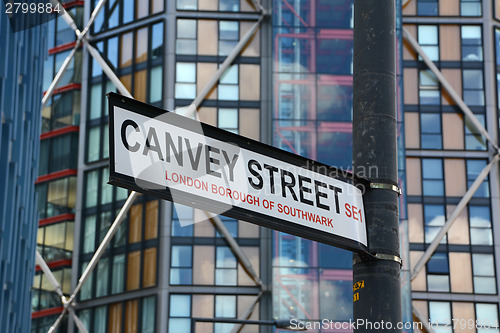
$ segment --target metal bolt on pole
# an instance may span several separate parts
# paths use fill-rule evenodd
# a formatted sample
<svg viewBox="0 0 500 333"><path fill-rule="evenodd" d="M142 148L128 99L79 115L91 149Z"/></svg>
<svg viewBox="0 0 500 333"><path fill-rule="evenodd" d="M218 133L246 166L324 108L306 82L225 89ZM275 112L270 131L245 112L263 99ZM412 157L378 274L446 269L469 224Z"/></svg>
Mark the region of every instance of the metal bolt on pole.
<svg viewBox="0 0 500 333"><path fill-rule="evenodd" d="M399 214L398 210L399 198L397 159L396 106L396 49L395 0L355 0L354 9L353 100L353 159L354 169L358 174L365 173L371 185L363 194L368 241L369 255L354 255L353 274L353 308L354 320L358 324L354 332L402 332L396 326L402 320L400 275L401 265L399 250ZM369 170L376 170L375 174L368 174Z"/></svg>

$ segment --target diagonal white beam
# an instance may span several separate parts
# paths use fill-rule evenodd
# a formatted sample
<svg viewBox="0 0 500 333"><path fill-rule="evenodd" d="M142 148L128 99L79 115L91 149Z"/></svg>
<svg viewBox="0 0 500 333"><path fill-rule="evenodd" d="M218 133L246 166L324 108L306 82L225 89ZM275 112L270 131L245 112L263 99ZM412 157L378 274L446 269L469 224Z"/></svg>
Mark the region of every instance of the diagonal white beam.
<svg viewBox="0 0 500 333"><path fill-rule="evenodd" d="M487 139L492 147L494 147L495 151L498 152L499 148L495 141L491 137L487 131L484 127L479 121L457 92L453 88L440 71L433 62L428 56L408 30L403 27L403 34L404 38L408 41L413 48L421 57L428 67L433 73L439 81L443 87L453 100L457 104L474 127L483 137Z"/></svg>
<svg viewBox="0 0 500 333"><path fill-rule="evenodd" d="M411 280L415 279L415 278L430 258L435 251L439 244L441 240L445 235L451 227L466 206L469 202L472 197L487 176L495 163L497 163L500 157L497 153L493 158L488 165L487 164L464 195L454 210L449 218L442 227L429 246L426 251L419 260L411 273Z"/></svg>
<svg viewBox="0 0 500 333"><path fill-rule="evenodd" d="M54 7L58 6L62 12L62 14L60 14L63 19L68 25L70 27L73 29L78 39L79 35L80 37L80 32L76 24L73 19L69 14L61 3L57 0L50 0Z"/></svg>
<svg viewBox="0 0 500 333"><path fill-rule="evenodd" d="M412 307L412 309L413 315L415 319L422 324L422 332L425 333L435 333L434 329L429 325L429 320L424 316L414 307Z"/></svg>
<svg viewBox="0 0 500 333"><path fill-rule="evenodd" d="M211 220L214 225L224 237L228 243L229 246L247 273L254 281L258 285L262 288L265 286L262 281L258 276L250 261L236 241L225 226L221 220L218 215L215 215L205 212L206 216Z"/></svg>
<svg viewBox="0 0 500 333"><path fill-rule="evenodd" d="M98 262L124 218L131 206L133 202L139 193L132 191L128 198L88 265L80 278L78 283L68 300L63 299L65 305L64 310L50 329L49 332L54 332L59 325L67 309L74 318L77 326L81 332L86 332L86 328L76 315L71 305L83 285L97 265ZM100 0L95 8L87 25L84 30L80 33L70 16L66 15L65 20L74 31L78 38L77 43L73 51L66 59L56 77L53 81L42 101L44 106L52 93L55 86L66 69L77 48L83 40L90 54L99 64L105 73L117 88L120 93L131 98L132 96L113 71L107 64L96 49L89 43L86 37L87 32L107 0ZM245 35L235 48L225 60L211 81L197 97L193 103L195 107L186 109L190 114L194 113L201 102L208 94L211 89L218 81L224 72L239 54L244 47L255 33L259 26L264 16L262 15L259 20ZM250 262L241 250L236 242L220 219L216 215L214 224L219 225L218 229L226 238L227 234L233 241L233 249L246 271L259 286L263 287L262 281L257 275ZM260 293L253 307L261 296ZM190 116L189 113L184 116Z"/></svg>
<svg viewBox="0 0 500 333"><path fill-rule="evenodd" d="M258 10L262 13L265 11L261 4L259 0L246 0L249 2Z"/></svg>
<svg viewBox="0 0 500 333"><path fill-rule="evenodd" d="M191 104L190 106L186 108L186 117L191 117L196 111L202 102L208 95L213 88L218 82L220 78L241 52L251 38L255 33L259 27L265 15L261 15L259 19L252 27L242 38L220 66L218 70Z"/></svg>
<svg viewBox="0 0 500 333"><path fill-rule="evenodd" d="M96 49L84 38L84 42L88 50L91 55L98 63L101 67L104 72L110 80L115 86L121 94L128 97L133 98L131 94L116 75L106 62L102 57L97 49Z"/></svg>
<svg viewBox="0 0 500 333"><path fill-rule="evenodd" d="M42 99L42 108L45 106L49 98L51 97L56 86L59 82L65 72L76 52L76 51L80 45L80 41L77 41L74 47L71 52L66 58L61 66L61 67L51 83L45 94Z"/></svg>
<svg viewBox="0 0 500 333"><path fill-rule="evenodd" d="M63 318L66 313L67 308L64 308L63 310L56 320L53 325L49 328L48 333L54 333L57 329L61 322Z"/></svg>
<svg viewBox="0 0 500 333"><path fill-rule="evenodd" d="M72 294L68 300L69 303L74 302L73 301L83 285L90 275L96 266L99 260L108 246L121 223L124 219L127 213L135 199L139 194L138 192L132 191L114 221L101 243L95 253L79 280L79 281Z"/></svg>
<svg viewBox="0 0 500 333"><path fill-rule="evenodd" d="M86 35L90 27L93 23L95 19L104 5L107 0L100 0L96 6L94 10L88 23L83 32L80 33L74 21L61 4L56 0L51 0L52 3L59 3L59 7L63 9L63 18L68 25L74 30L77 37L76 43L71 53L67 57L47 90L46 93L42 99L42 108L45 106L50 97L51 97L56 86L65 72L76 51L81 44L82 39L86 40Z"/></svg>
<svg viewBox="0 0 500 333"><path fill-rule="evenodd" d="M411 2L413 0L406 0L402 5L403 8Z"/></svg>
<svg viewBox="0 0 500 333"><path fill-rule="evenodd" d="M35 253L35 258L36 262L40 267L43 272L46 276L51 284L55 289L56 293L62 298L65 297L62 291L60 284L53 274L52 272L43 258L37 250Z"/></svg>
<svg viewBox="0 0 500 333"><path fill-rule="evenodd" d="M69 306L68 310L70 314L73 318L78 329L81 333L88 333L88 331L84 324L76 314L73 308Z"/></svg>
<svg viewBox="0 0 500 333"><path fill-rule="evenodd" d="M239 319L246 320L248 320L252 314L255 309L257 304L260 300L264 292L265 291L261 291L257 296L256 298L248 308L242 315ZM231 333L240 333L244 327L246 325L244 324L236 324L231 331Z"/></svg>
<svg viewBox="0 0 500 333"><path fill-rule="evenodd" d="M80 36L82 36L80 38L86 37L88 31L92 25L102 9L107 0L100 0L97 4L92 13L86 26L82 32Z"/></svg>

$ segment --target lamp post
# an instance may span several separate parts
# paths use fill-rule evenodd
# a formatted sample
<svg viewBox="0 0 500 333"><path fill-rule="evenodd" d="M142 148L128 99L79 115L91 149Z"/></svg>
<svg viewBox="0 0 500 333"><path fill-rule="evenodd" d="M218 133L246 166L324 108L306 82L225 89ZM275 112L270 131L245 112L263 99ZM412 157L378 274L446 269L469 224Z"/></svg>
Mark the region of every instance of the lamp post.
<svg viewBox="0 0 500 333"><path fill-rule="evenodd" d="M226 318L202 318L193 317L191 320L191 333L195 333L196 329L196 322L218 323L241 324L265 325L270 326L274 326L277 328L286 329L296 331L304 331L308 330L304 326L298 323L302 323L298 320L296 325L292 325L291 319L270 320L246 320Z"/></svg>

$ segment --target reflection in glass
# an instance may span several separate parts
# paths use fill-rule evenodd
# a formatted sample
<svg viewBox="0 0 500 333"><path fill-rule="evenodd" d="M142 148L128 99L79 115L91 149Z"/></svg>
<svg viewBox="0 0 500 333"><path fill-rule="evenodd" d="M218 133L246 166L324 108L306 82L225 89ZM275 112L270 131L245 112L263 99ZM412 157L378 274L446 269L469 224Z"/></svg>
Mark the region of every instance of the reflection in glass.
<svg viewBox="0 0 500 333"><path fill-rule="evenodd" d="M426 195L436 196L440 196L444 195L443 172L443 167L441 159L422 159L423 188L423 194Z"/></svg>
<svg viewBox="0 0 500 333"><path fill-rule="evenodd" d="M425 233L425 243L431 243L434 239L445 222L445 217L444 206L442 205L426 204L428 205L424 205L424 211ZM446 243L446 238L447 240L446 234L441 241L441 243Z"/></svg>

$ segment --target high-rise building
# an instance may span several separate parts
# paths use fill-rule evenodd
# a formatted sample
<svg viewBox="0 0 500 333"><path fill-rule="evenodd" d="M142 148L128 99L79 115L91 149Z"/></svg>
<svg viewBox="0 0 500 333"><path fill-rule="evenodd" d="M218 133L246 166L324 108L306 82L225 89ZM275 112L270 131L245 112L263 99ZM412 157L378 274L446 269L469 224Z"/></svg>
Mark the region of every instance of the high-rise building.
<svg viewBox="0 0 500 333"><path fill-rule="evenodd" d="M35 245L37 226L36 196L33 184L36 179L40 126L39 117L42 93L41 80L43 73L43 58L46 52L45 39L45 28L39 25L31 28L17 17L9 17L3 9L0 15L0 43L2 47L0 58L0 179L0 260L0 332L28 332L30 328L31 298L30 288L33 279L35 267Z"/></svg>
<svg viewBox="0 0 500 333"><path fill-rule="evenodd" d="M403 21L407 36L404 41L404 107L407 193L409 226L409 245L411 265L417 268L413 273L412 290L413 306L422 316L440 324L436 331L461 332L465 329L475 332L475 328L443 326L454 319L470 322L475 321L480 325L488 326L487 321L497 327L491 331L498 331L498 254L499 198L498 164L493 162L493 166L475 192L471 190L473 183L490 162L495 161L498 151L498 70L499 48L498 29L500 25L498 12L500 1L419 1L407 1L403 11ZM431 247L431 243L445 223L453 223L437 246L427 262L419 265L420 257ZM491 142L474 124L474 119L489 132Z"/></svg>
<svg viewBox="0 0 500 333"><path fill-rule="evenodd" d="M61 127L51 127L43 135L47 165L37 181L39 194L48 193L40 206L40 227L51 237L38 237L42 255L59 277L66 296L71 294L130 193L107 184L109 173L108 111L106 93L111 91L132 95L135 99L169 110L180 110L196 101L200 120L233 132L324 163L352 171L352 96L353 0L265 0L205 0L147 1L117 0L105 2L67 71L68 79L53 92L51 109L44 109L44 119L63 119ZM483 332L467 326L472 322L494 324L498 317L495 234L498 222L498 164L494 168L472 197L466 193L486 165L495 160L498 123L496 86L500 21L494 16L495 0L406 1L397 1L399 58L398 67L399 106L400 178L404 193L401 202L401 251L406 262L402 282L405 320L411 321L412 310L423 323L431 320L437 332ZM203 212L146 196L138 197L76 298L75 312L89 332L191 332L193 317L265 320L292 317L313 321L327 319L340 322L352 319L352 253L222 216L220 222L235 241L235 247L221 231L217 219L191 223L204 218ZM46 327L63 309L41 273L35 282L38 293L36 313L39 328ZM62 19L57 20L51 34L70 38L51 43L48 81L57 72L64 58L77 43ZM101 1L66 3L81 32ZM195 332L230 332L234 324L195 322ZM210 84L227 57L231 57L237 55L214 86ZM269 332L271 328L264 325L246 325L242 332ZM431 243L444 224L453 224L441 242ZM488 129L490 143L474 124L472 115ZM74 317L69 316L67 331L77 331ZM326 328L312 332L340 332ZM420 260L427 249L429 260ZM454 329L452 319L462 320ZM238 41L247 41L238 51ZM466 208L454 214L456 206ZM257 32L247 35L257 25Z"/></svg>
<svg viewBox="0 0 500 333"><path fill-rule="evenodd" d="M44 57L44 77L41 81L45 97L41 114L40 155L37 179L35 183L38 200L38 224L37 249L59 282L63 293L69 296L71 288L72 266L72 256L74 245L74 234L79 231L74 229L77 181L78 140L80 129L81 80L82 62L82 51L78 49L57 84L51 88L51 83L66 59L76 45L76 38L73 29L64 21L62 16L54 12L54 18L45 23L46 33L46 45L48 52ZM33 285L32 312L32 332L47 332L63 308L60 296L54 291L54 287L38 265ZM66 1L64 6L79 27L83 24L83 2L75 1ZM47 94L50 87L53 91Z"/></svg>

